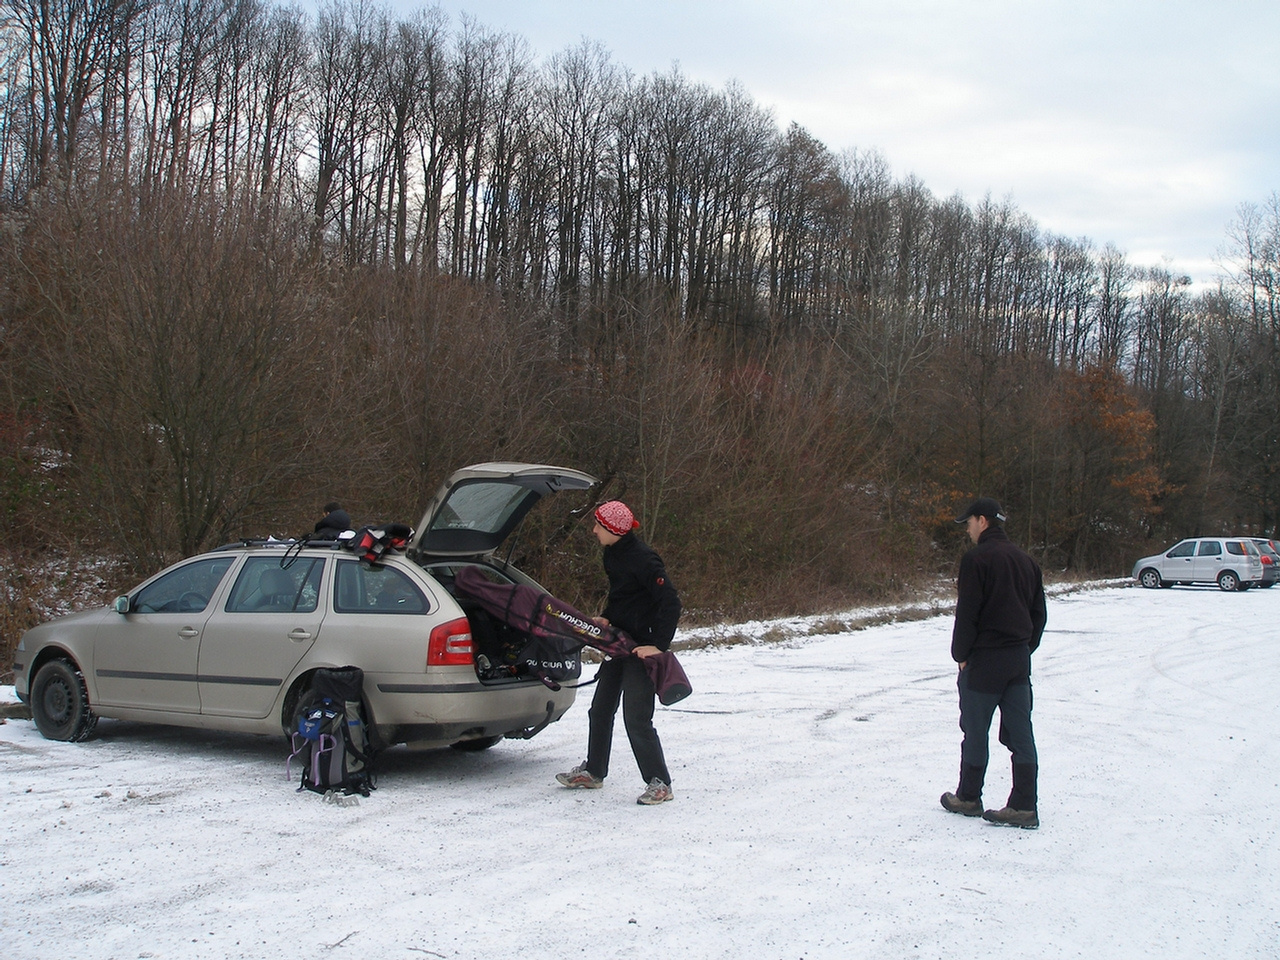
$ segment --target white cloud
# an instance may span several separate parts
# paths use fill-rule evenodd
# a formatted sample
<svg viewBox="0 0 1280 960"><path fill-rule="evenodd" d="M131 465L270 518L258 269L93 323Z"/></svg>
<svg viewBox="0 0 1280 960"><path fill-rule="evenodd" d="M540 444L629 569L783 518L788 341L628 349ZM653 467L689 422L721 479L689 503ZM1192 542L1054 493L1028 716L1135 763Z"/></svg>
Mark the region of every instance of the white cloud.
<svg viewBox="0 0 1280 960"><path fill-rule="evenodd" d="M753 0L730 6L705 0L597 3L538 0L447 0L441 6L455 16L464 9L484 25L525 36L542 57L589 38L601 41L618 63L641 75L677 63L689 78L719 87L736 78L756 101L773 108L781 127L796 121L837 152L851 147L879 150L899 177L914 172L937 195L1010 197L1047 230L1112 243L1151 263L1166 255L1202 281L1239 202L1260 200L1280 188L1280 71L1275 70L1274 38L1280 34L1280 5L1271 0L1245 0L1227 6L1213 0L1045 0L981 0L960 4L944 0L902 0L893 4L863 0ZM402 10L421 4L400 0Z"/></svg>

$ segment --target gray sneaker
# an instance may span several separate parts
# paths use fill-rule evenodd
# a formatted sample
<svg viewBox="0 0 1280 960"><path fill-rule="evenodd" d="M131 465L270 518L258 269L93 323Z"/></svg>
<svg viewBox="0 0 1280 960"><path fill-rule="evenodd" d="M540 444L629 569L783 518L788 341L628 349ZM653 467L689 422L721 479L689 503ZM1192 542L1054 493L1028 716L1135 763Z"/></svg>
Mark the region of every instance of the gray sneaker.
<svg viewBox="0 0 1280 960"><path fill-rule="evenodd" d="M961 814L968 817L977 817L983 815L983 808L980 800L964 801L955 794L947 792L940 797L942 807L950 812Z"/></svg>
<svg viewBox="0 0 1280 960"><path fill-rule="evenodd" d="M565 787L575 788L598 789L603 786L603 779L596 777L586 770L585 764L579 764L567 773L560 773L556 775L556 780Z"/></svg>
<svg viewBox="0 0 1280 960"><path fill-rule="evenodd" d="M675 799L672 788L666 783L655 777L649 783L645 791L637 799L637 804L648 805L654 805Z"/></svg>
<svg viewBox="0 0 1280 960"><path fill-rule="evenodd" d="M1007 806L999 810L987 810L982 815L985 820L995 824L1026 829L1037 829L1039 825L1037 811L1020 811Z"/></svg>

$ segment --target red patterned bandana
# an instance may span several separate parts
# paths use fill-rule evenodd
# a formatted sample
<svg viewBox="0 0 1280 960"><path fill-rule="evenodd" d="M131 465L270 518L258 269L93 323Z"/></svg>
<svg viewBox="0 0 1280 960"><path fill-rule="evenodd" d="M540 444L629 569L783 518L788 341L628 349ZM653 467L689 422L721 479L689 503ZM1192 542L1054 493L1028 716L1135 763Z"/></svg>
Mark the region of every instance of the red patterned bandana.
<svg viewBox="0 0 1280 960"><path fill-rule="evenodd" d="M597 507L594 514L597 522L608 531L617 536L622 536L626 534L640 526L629 507L621 501L614 500L606 502Z"/></svg>

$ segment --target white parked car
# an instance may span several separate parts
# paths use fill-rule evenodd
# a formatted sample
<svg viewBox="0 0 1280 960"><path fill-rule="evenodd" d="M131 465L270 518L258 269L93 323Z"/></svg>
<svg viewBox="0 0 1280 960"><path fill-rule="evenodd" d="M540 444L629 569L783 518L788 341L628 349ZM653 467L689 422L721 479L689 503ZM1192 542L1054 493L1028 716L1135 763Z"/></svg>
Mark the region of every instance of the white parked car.
<svg viewBox="0 0 1280 960"><path fill-rule="evenodd" d="M529 737L564 714L575 700L572 685L553 691L541 679L519 671L512 655L523 639L476 607L451 595L453 575L462 566L477 565L495 582L537 584L497 554L498 549L539 499L560 490L586 490L598 482L586 473L559 467L513 463L486 463L459 470L441 487L404 552L386 552L373 564L336 541L246 541L186 559L153 576L105 608L73 614L32 628L22 637L14 656L15 688L44 736L58 740L84 740L101 717L277 735L292 728L298 703L307 695L315 670L353 665L364 670L363 705L373 744L482 749L505 737ZM480 664L511 662L510 670L479 669Z"/></svg>
<svg viewBox="0 0 1280 960"><path fill-rule="evenodd" d="M1217 584L1222 591L1244 590L1263 581L1263 567L1257 545L1248 537L1205 537L1182 540L1163 553L1137 560L1131 575L1143 586L1149 588L1170 587L1176 584Z"/></svg>

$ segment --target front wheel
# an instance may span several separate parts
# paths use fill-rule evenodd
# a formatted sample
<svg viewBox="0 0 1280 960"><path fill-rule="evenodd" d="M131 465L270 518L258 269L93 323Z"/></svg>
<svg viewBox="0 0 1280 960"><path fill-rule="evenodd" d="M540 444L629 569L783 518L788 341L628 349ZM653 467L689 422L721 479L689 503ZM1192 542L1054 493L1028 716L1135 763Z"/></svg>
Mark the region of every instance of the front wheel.
<svg viewBox="0 0 1280 960"><path fill-rule="evenodd" d="M31 690L32 715L37 727L43 736L51 740L76 742L88 739L96 725L97 718L91 711L83 675L75 665L65 660L53 660L43 665L36 674Z"/></svg>
<svg viewBox="0 0 1280 960"><path fill-rule="evenodd" d="M1139 574L1139 582L1144 588L1153 589L1163 586L1162 580L1158 571L1152 568L1146 568Z"/></svg>
<svg viewBox="0 0 1280 960"><path fill-rule="evenodd" d="M1241 590L1241 584L1237 576L1232 571L1225 571L1219 575L1217 582L1220 589L1225 592L1231 592Z"/></svg>

